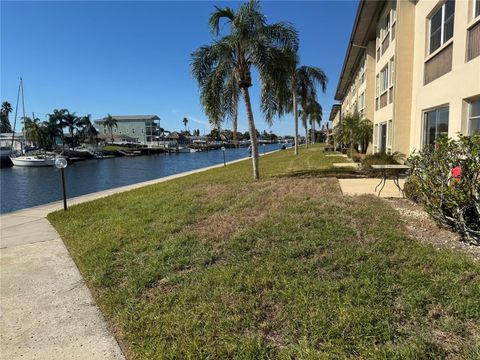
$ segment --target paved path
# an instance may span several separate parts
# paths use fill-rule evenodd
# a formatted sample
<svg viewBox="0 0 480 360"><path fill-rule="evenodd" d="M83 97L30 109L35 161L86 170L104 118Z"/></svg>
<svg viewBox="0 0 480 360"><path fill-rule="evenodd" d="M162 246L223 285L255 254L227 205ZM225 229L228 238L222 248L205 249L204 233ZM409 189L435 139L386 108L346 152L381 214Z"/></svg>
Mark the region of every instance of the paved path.
<svg viewBox="0 0 480 360"><path fill-rule="evenodd" d="M378 184L380 182L380 178L360 178L358 179L339 179L339 183L343 194L352 196L353 195L359 195L368 194L377 195L375 188ZM384 198L401 198L402 194L394 184L393 180L387 180L385 186L381 192L380 197ZM403 190L405 179L399 179L399 183Z"/></svg>
<svg viewBox="0 0 480 360"><path fill-rule="evenodd" d="M0 359L24 359L81 359L90 360L125 359L119 346L107 325L92 296L57 232L46 219L47 213L61 209L64 204L61 201L18 211L0 216L0 347ZM81 196L69 200L69 205L81 203L114 194L223 166L221 164L153 180ZM240 159L229 163L239 162L245 159Z"/></svg>

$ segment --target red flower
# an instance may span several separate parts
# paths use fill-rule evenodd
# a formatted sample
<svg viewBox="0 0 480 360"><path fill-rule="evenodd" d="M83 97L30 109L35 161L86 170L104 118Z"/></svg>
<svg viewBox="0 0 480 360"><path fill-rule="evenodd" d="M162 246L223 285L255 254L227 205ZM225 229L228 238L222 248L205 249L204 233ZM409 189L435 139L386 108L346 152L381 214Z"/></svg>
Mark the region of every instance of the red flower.
<svg viewBox="0 0 480 360"><path fill-rule="evenodd" d="M452 177L456 179L460 179L461 175L461 167L459 166L455 166L457 167L452 168L451 173Z"/></svg>

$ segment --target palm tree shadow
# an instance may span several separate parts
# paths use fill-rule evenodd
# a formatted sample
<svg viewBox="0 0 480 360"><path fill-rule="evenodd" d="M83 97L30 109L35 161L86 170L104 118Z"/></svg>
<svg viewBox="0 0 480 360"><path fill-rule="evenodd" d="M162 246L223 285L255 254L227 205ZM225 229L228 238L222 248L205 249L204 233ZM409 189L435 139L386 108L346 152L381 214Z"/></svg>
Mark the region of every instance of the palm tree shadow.
<svg viewBox="0 0 480 360"><path fill-rule="evenodd" d="M328 168L326 169L312 169L293 171L275 176L275 177L280 178L333 178L365 178L366 174L352 169L342 168Z"/></svg>

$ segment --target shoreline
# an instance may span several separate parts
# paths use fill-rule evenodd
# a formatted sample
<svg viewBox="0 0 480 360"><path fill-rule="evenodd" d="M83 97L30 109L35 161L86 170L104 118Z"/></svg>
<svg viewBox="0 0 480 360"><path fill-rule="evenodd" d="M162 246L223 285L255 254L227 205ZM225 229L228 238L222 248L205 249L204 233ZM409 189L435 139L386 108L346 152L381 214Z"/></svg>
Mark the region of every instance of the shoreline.
<svg viewBox="0 0 480 360"><path fill-rule="evenodd" d="M69 207L75 205L94 200L100 198L146 186L152 185L197 173L224 166L223 163L222 163L178 173L140 182L135 183L112 188L93 192L70 198L67 197L67 203ZM38 216L44 217L50 212L63 209L63 200L62 199L55 201L37 205L4 213L0 213L0 220L3 216L12 215L16 215L21 216L25 213L32 213L32 211L39 214ZM226 162L226 166L250 159L252 157L246 157ZM277 149L269 152L259 154L260 157L266 155L276 152L281 151L281 149ZM45 213L46 209L49 212Z"/></svg>

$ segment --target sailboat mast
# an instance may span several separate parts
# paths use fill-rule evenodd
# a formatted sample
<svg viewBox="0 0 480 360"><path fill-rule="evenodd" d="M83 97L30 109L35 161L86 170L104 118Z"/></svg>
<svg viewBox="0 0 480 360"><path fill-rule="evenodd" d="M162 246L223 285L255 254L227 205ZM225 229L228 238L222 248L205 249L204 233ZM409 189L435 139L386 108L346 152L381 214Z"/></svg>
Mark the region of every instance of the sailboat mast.
<svg viewBox="0 0 480 360"><path fill-rule="evenodd" d="M16 125L18 109L19 100L21 88L21 84L19 82L19 86L18 88L16 105L15 110L14 122L12 138L11 147L11 151L13 151L14 142L15 138Z"/></svg>
<svg viewBox="0 0 480 360"><path fill-rule="evenodd" d="M27 140L26 136L25 121L26 114L25 111L24 92L23 84L23 80L21 77L20 79L20 84L22 101L23 119L23 132L25 143L26 145Z"/></svg>

